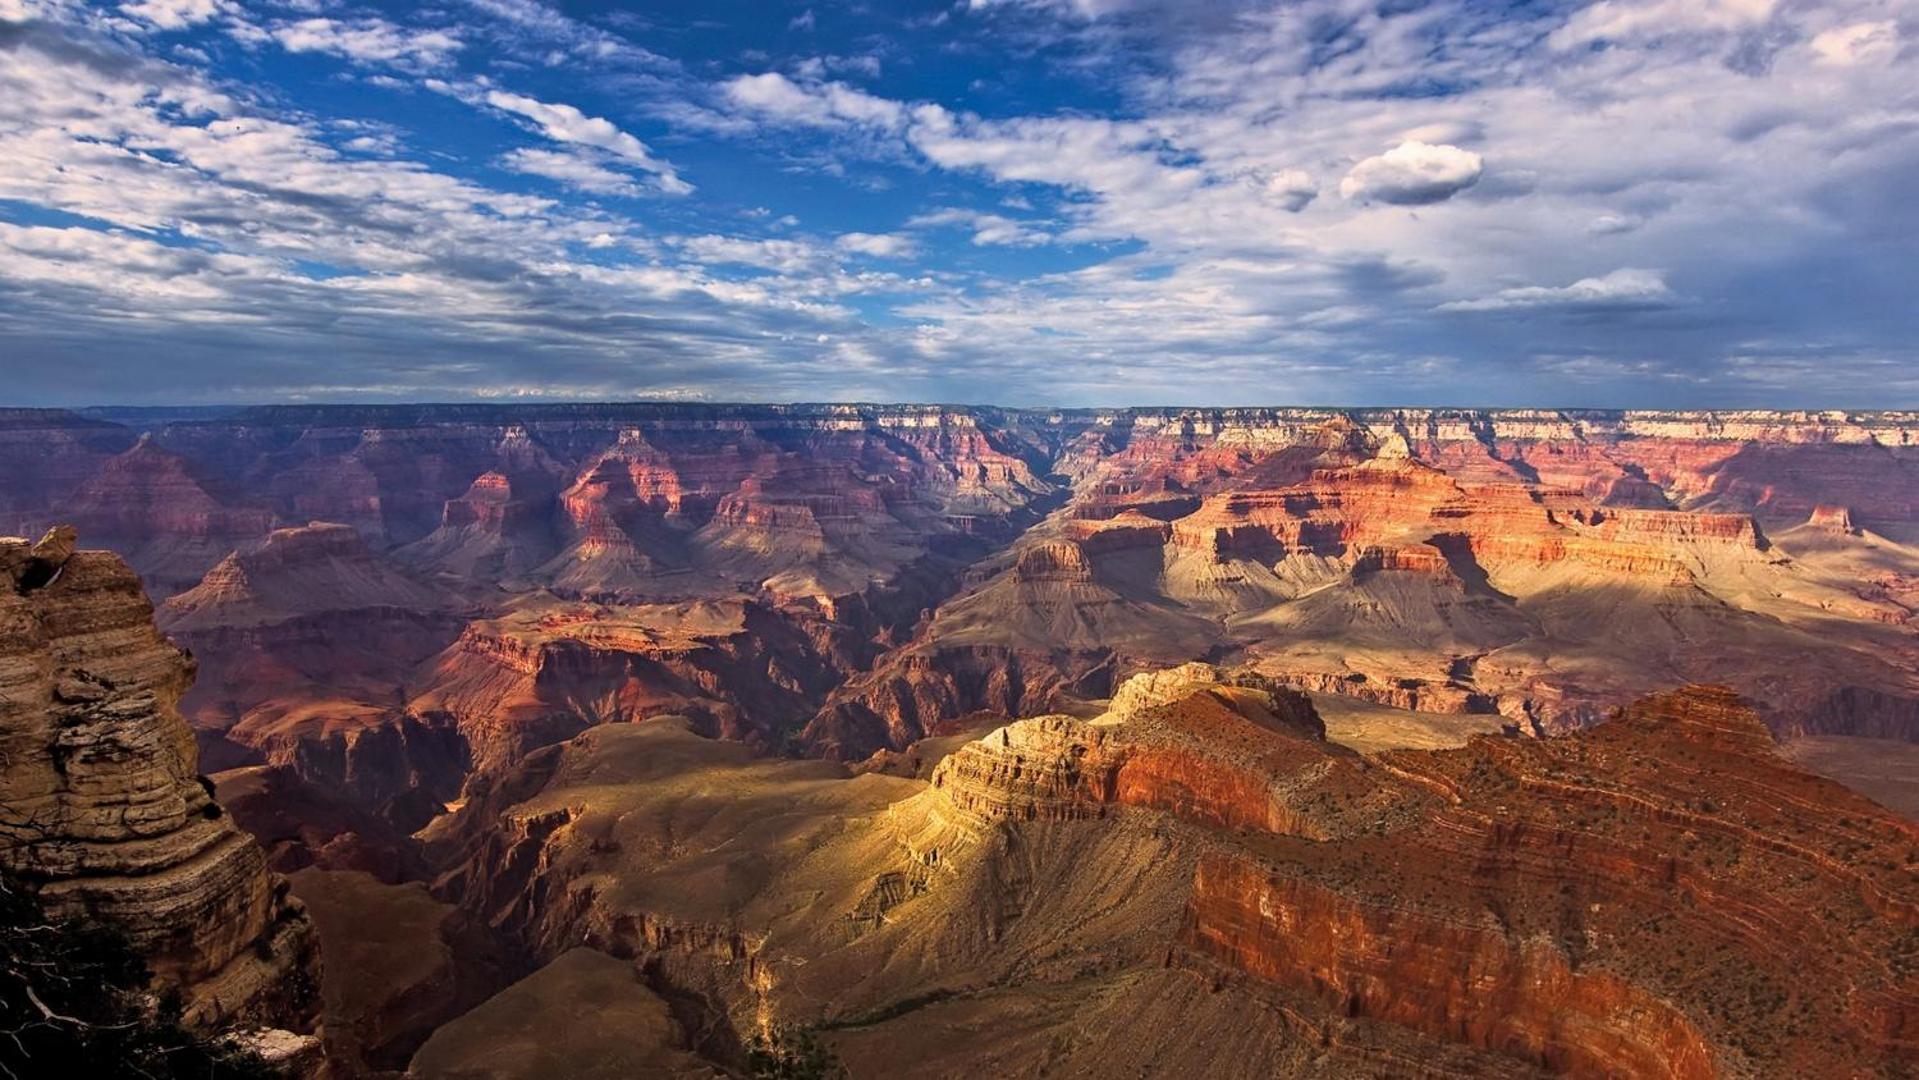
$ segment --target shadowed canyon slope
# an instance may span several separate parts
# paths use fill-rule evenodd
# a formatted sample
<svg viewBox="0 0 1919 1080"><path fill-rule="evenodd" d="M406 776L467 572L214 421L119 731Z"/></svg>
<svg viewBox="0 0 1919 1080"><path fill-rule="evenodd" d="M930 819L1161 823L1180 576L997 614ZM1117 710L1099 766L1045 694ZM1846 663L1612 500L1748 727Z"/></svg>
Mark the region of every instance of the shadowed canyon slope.
<svg viewBox="0 0 1919 1080"><path fill-rule="evenodd" d="M570 1002L605 999L644 1036L625 1046L569 1037L608 1069L743 1070L755 1035L810 1029L858 1075L1208 1071L1223 1075L1770 1075L1893 1075L1914 1054L1914 825L1868 798L1912 812L1898 763L1919 745L1919 415L1302 409L1047 411L905 406L578 405L0 411L0 532L77 522L85 542L121 552L156 598L159 629L198 658L199 679L165 681L224 803L311 905L323 947L395 974L326 985L327 1037L337 1068L452 1076L558 1067L531 1033L559 1029ZM146 619L136 580L119 570L129 618ZM414 934L370 938L358 911Z"/></svg>

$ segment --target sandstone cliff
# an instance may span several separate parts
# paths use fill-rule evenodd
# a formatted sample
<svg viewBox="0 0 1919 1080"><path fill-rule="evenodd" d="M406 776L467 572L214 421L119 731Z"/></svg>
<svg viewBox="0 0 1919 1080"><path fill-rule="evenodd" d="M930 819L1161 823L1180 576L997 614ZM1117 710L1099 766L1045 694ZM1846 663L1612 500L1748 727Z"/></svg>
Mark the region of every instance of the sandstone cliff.
<svg viewBox="0 0 1919 1080"><path fill-rule="evenodd" d="M108 922L123 930L148 961L160 989L179 991L188 1021L207 1028L232 1022L308 1029L316 1016L318 960L308 919L281 879L267 871L260 847L225 815L196 769L193 735L176 708L193 675L193 663L156 631L139 580L123 561L107 552L74 550L72 530L56 530L38 544L0 538L0 808L0 862L34 887L51 913Z"/></svg>
<svg viewBox="0 0 1919 1080"><path fill-rule="evenodd" d="M1907 495L1917 481L1909 415L1627 414L1522 411L1139 410L1061 417L1059 469L1075 479L1067 507L1018 538L1010 555L980 563L967 587L931 615L916 635L830 698L807 732L821 751L847 757L901 746L974 709L1019 716L1105 695L1125 673L1189 659L1233 657L1313 693L1419 713L1503 715L1523 731L1577 728L1656 688L1705 679L1731 682L1751 697L1776 732L1916 737L1919 655L1912 638L1915 517ZM1853 511L1812 511L1827 495L1882 483L1876 532ZM1781 666L1782 655L1816 660Z"/></svg>
<svg viewBox="0 0 1919 1080"><path fill-rule="evenodd" d="M706 733L852 761L987 722L1059 711L1086 718L1133 673L1199 660L1240 664L1311 695L1330 717L1444 746L1499 727L1538 736L1578 728L1653 690L1708 679L1735 686L1778 734L1919 740L1919 505L1919 417L1906 413L1251 409L1017 410L928 406L583 405L292 407L162 414L5 411L0 424L0 511L23 525L74 508L162 592L200 581L164 606L161 621L204 665L182 709L199 735L205 769L255 768L245 803L283 865L352 865L390 877L411 860L409 834L521 757L594 725L677 712Z"/></svg>

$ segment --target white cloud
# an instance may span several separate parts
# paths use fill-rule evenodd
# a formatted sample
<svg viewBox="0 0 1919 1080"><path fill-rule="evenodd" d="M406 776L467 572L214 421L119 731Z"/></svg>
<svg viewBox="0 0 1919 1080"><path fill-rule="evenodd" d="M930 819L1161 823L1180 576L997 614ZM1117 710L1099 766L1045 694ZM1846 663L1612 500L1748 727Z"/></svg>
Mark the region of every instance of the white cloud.
<svg viewBox="0 0 1919 1080"><path fill-rule="evenodd" d="M911 236L898 233L879 234L860 232L851 232L839 236L834 243L843 251L880 258L899 258L916 254L917 246Z"/></svg>
<svg viewBox="0 0 1919 1080"><path fill-rule="evenodd" d="M814 81L824 80L831 74L851 73L877 79L882 71L882 63L879 56L869 53L854 55L826 55L805 58L793 65L793 72L803 79Z"/></svg>
<svg viewBox="0 0 1919 1080"><path fill-rule="evenodd" d="M1485 137L1483 124L1472 120L1456 119L1423 124L1400 133L1393 138L1396 143L1409 141L1439 144L1454 144L1478 142Z"/></svg>
<svg viewBox="0 0 1919 1080"><path fill-rule="evenodd" d="M44 3L39 0L0 0L0 21L24 24L53 13L54 4Z"/></svg>
<svg viewBox="0 0 1919 1080"><path fill-rule="evenodd" d="M1012 219L1001 215L956 208L945 209L915 216L908 222L909 226L921 228L950 226L969 230L972 234L972 243L980 246L1033 247L1050 243L1055 239L1051 234L1029 222Z"/></svg>
<svg viewBox="0 0 1919 1080"><path fill-rule="evenodd" d="M230 0L139 0L139 2L120 4L121 12L163 30L179 30L206 22L232 10Z"/></svg>
<svg viewBox="0 0 1919 1080"><path fill-rule="evenodd" d="M1449 145L1437 145L1409 140L1380 155L1359 161L1340 183L1340 194L1347 199L1368 199L1400 205L1423 205L1441 202L1477 183L1483 173L1483 160L1479 154Z"/></svg>
<svg viewBox="0 0 1919 1080"><path fill-rule="evenodd" d="M10 359L42 366L81 353L89 360L18 394L211 400L352 395L413 398L530 391L564 397L635 396L651 390L663 371L673 381L775 396L815 393L833 369L808 342L822 332L840 339L866 332L836 297L877 285L877 277L836 275L829 259L819 274L728 282L691 267L608 265L575 261L579 251L644 230L627 219L585 206L486 188L440 171L438 161L352 155L332 145L345 127L296 114L283 119L230 94L197 71L130 53L117 38L92 36L75 48L72 25L36 27L0 38L0 196L106 224L61 228L0 225L0 333ZM167 341L167 363L153 363L151 341ZM564 372L552 368L554 349L569 357Z"/></svg>
<svg viewBox="0 0 1919 1080"><path fill-rule="evenodd" d="M770 121L821 127L844 125L897 128L904 119L905 109L900 103L881 98L838 82L801 84L775 71L756 75L742 75L723 83L722 92L734 104Z"/></svg>
<svg viewBox="0 0 1919 1080"><path fill-rule="evenodd" d="M968 11L977 12L1001 8L1021 7L1042 10L1083 20L1094 20L1122 12L1140 6L1141 0L965 0L964 6Z"/></svg>
<svg viewBox="0 0 1919 1080"><path fill-rule="evenodd" d="M470 43L454 60L579 67L529 76L632 95L596 110L513 112L537 137L471 147L458 164L335 122L359 95L317 97L209 48L219 80L183 77L177 40L139 32L108 5L106 17L70 4L0 42L0 198L113 223L129 241L53 250L30 237L0 270L0 337L10 349L71 326L92 354L165 330L170 347L235 356L236 387L313 339L329 363L390 349L418 371L426 354L473 358L469 385L536 386L549 370L496 378L485 357L524 353L624 374L673 364L675 383L759 394L859 394L827 357L845 343L887 396L933 391L1081 403L1161 397L1432 398L1520 401L1554 393L1569 367L1476 363L1475 356L1566 357L1612 401L1645 402L1645 385L1732 386L1738 351L1757 336L1847 342L1817 386L1870 401L1862 357L1919 365L1912 312L1857 284L1912 278L1910 177L1919 166L1919 109L1893 0L1483 5L1467 0L1235 0L1229 20L1138 2L1119 26L1080 25L1109 6L1035 0L989 27L1031 44L1070 34L1072 57L1110 93L1022 105L1016 79L975 96L929 82L934 100L892 100L861 90L872 66L846 57L754 57L774 74L711 83L534 0L474 0L457 24L430 6L389 16L407 30L441 25ZM751 169L814 169L808 186L861 185L920 171L901 208L905 231L952 227L910 255L866 255L888 241L802 234L777 180L710 204L691 200L644 224L622 216L623 203L546 187L528 195L459 179L489 160L600 195L654 189L654 176L622 138L642 114L678 138L738 138ZM355 84L404 94L424 86L486 109L493 82L419 78L420 60L371 61L395 70ZM238 326L272 317L271 343L184 344L175 324ZM973 259L953 247L1072 244L1072 260ZM733 211L760 200L771 208L752 229L778 239L688 235L746 225ZM1686 304L1686 318L1614 319L1595 337L1593 317ZM843 297L875 294L890 317L863 323ZM1388 167L1402 142L1455 158ZM1439 213L1380 213L1450 194L1477 183ZM652 66L600 81L598 66L623 57ZM1357 191L1289 212L1313 188ZM60 34L87 37L88 49L36 47ZM190 242L150 252L134 233ZM307 281L315 262L346 275ZM175 274L168 303L150 290Z"/></svg>
<svg viewBox="0 0 1919 1080"><path fill-rule="evenodd" d="M1587 234L1593 236L1605 236L1625 234L1637 229L1643 224L1643 219L1635 215L1607 213L1593 218L1586 227Z"/></svg>
<svg viewBox="0 0 1919 1080"><path fill-rule="evenodd" d="M829 254L815 244L804 240L744 238L708 234L676 238L671 241L685 255L699 263L741 265L791 274L823 272L830 264Z"/></svg>
<svg viewBox="0 0 1919 1080"><path fill-rule="evenodd" d="M1467 312L1525 309L1602 310L1635 310L1669 306L1675 297L1658 271L1623 268L1599 277L1582 279L1563 287L1526 286L1504 289L1489 297L1448 303L1440 306L1439 310Z"/></svg>
<svg viewBox="0 0 1919 1080"><path fill-rule="evenodd" d="M911 111L912 121L906 133L909 144L931 163L953 170L977 170L998 181L1048 184L1088 196L1071 211L1079 221L1062 235L1069 240L1110 240L1151 233L1167 235L1203 216L1224 209L1226 184L1209 185L1214 178L1198 164L1167 162L1166 133L1148 124L1071 116L992 121L954 113L936 105L919 105ZM1245 209L1251 200L1233 196L1234 208ZM1209 218L1207 228L1227 222ZM1232 229L1243 236L1243 221Z"/></svg>
<svg viewBox="0 0 1919 1080"><path fill-rule="evenodd" d="M671 165L656 158L639 139L604 118L590 117L575 107L560 103L547 103L526 96L498 90L489 90L484 95L485 102L496 108L525 117L533 122L544 135L553 141L595 148L624 164L654 174L660 190L673 195L689 194L694 188L679 177Z"/></svg>
<svg viewBox="0 0 1919 1080"><path fill-rule="evenodd" d="M312 52L338 56L360 63L380 63L435 67L445 66L464 45L457 35L444 30L417 30L402 28L379 18L366 18L348 21L317 17L274 25L265 32L288 51L299 53Z"/></svg>
<svg viewBox="0 0 1919 1080"><path fill-rule="evenodd" d="M606 167L594 159L577 153L535 148L517 148L502 156L501 165L513 171L544 177L595 194L635 195L640 190L630 176Z"/></svg>
<svg viewBox="0 0 1919 1080"><path fill-rule="evenodd" d="M466 4L505 24L495 36L500 43L517 55L527 56L552 67L580 61L647 68L671 66L661 57L617 35L571 17L538 0L465 0Z"/></svg>
<svg viewBox="0 0 1919 1080"><path fill-rule="evenodd" d="M1626 41L1686 34L1732 32L1765 22L1773 13L1778 0L1604 0L1578 11L1548 39L1554 48L1566 49L1601 41Z"/></svg>
<svg viewBox="0 0 1919 1080"><path fill-rule="evenodd" d="M1259 191L1262 198L1292 213L1299 213L1319 195L1319 184L1309 173L1299 169L1285 169L1258 179Z"/></svg>
<svg viewBox="0 0 1919 1080"><path fill-rule="evenodd" d="M1821 63L1838 66L1850 66L1887 60L1897 53L1900 38L1898 25L1891 21L1857 23L1824 31L1811 39L1809 46Z"/></svg>

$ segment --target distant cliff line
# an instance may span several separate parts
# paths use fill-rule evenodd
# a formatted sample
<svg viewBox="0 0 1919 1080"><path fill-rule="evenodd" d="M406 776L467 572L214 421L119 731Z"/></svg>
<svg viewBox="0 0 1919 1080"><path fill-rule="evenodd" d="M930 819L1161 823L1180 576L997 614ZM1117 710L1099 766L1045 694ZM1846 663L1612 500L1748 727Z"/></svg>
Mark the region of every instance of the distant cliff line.
<svg viewBox="0 0 1919 1080"><path fill-rule="evenodd" d="M0 408L0 427L204 424L407 426L449 423L747 421L767 419L876 422L947 415L1035 424L1221 423L1311 423L1343 417L1365 426L1473 422L1501 424L1575 424L1628 429L1645 423L1745 427L1753 425L1919 427L1919 410L1777 409L1635 409L1535 407L1321 406L1294 405L1228 406L1021 407L984 404L837 402L781 403L634 401L630 402L506 403L280 404L195 406L99 406L68 408Z"/></svg>

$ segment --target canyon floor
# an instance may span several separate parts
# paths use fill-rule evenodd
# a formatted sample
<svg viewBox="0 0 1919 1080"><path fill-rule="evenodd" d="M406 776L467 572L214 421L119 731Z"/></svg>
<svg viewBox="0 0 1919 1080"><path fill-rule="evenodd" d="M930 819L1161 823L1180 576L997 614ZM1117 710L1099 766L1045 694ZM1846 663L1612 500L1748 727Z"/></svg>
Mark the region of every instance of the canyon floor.
<svg viewBox="0 0 1919 1080"><path fill-rule="evenodd" d="M300 938L318 938L320 1035L337 1076L736 1075L832 1059L853 1075L1900 1076L1919 1054L1919 622L1919 415L1315 409L1040 411L953 407L611 405L0 411L0 533L69 524L137 572L159 630L193 657L174 671L143 635L148 603L88 551L72 584L43 548L9 547L22 611L49 627L17 640L86 674L19 682L22 707L85 712L100 668L61 591L99 577L159 704L130 697L115 716L156 709L226 815L255 838L264 869L236 895L265 896L288 874ZM66 874L43 853L9 863Z"/></svg>

